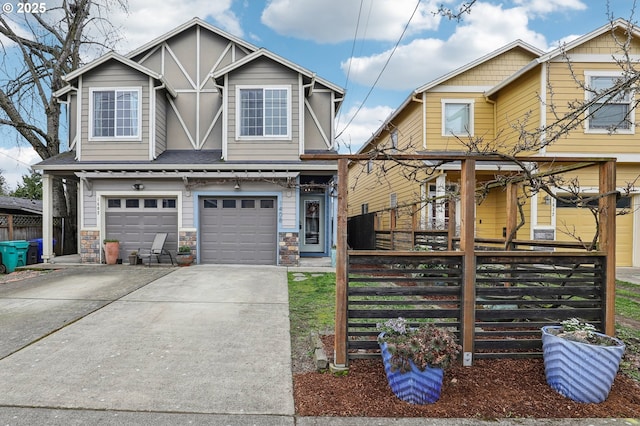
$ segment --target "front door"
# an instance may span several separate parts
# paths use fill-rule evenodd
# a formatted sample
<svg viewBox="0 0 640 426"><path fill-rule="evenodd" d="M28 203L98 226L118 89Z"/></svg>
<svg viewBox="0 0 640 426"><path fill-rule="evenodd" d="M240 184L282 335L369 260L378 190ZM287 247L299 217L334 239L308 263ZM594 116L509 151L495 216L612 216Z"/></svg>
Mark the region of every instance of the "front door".
<svg viewBox="0 0 640 426"><path fill-rule="evenodd" d="M325 250L325 219L324 196L317 195L313 196L301 196L301 211L300 215L301 219L300 231L301 242L300 249L301 253L306 252L323 253Z"/></svg>

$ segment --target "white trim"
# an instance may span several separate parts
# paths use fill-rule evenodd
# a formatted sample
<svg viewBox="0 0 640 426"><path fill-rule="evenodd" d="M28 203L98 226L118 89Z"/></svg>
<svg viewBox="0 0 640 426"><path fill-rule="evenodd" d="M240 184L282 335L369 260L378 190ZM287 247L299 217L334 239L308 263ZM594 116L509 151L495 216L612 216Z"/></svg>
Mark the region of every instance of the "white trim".
<svg viewBox="0 0 640 426"><path fill-rule="evenodd" d="M546 107L547 101L547 64L546 62L541 65L540 92L540 128L545 130L547 123ZM543 143L546 139L546 131L543 131L540 136L540 142ZM546 146L543 146L538 153L543 154L546 152Z"/></svg>
<svg viewBox="0 0 640 426"><path fill-rule="evenodd" d="M157 94L154 85L153 80L150 76L149 81L149 145L149 161L155 159L155 155L156 145L157 144L155 127L156 119L156 100Z"/></svg>
<svg viewBox="0 0 640 426"><path fill-rule="evenodd" d="M635 92L632 90L629 91L629 98L628 105L630 109L628 113L627 117L630 122L629 129L617 129L612 134L631 135L635 134L635 109L633 108L634 102ZM595 71L589 70L584 70L585 84L589 87L591 87L590 80L593 77L601 77L624 78L624 73L621 71L609 70L599 70ZM584 134L610 134L611 132L607 129L589 129L590 121L588 117L588 111L585 111L585 117ZM585 101L590 101L590 93L585 90L584 95Z"/></svg>
<svg viewBox="0 0 640 426"><path fill-rule="evenodd" d="M300 155L304 154L305 148L305 137L304 133L305 123L304 116L305 118L305 106L308 106L309 110L312 112L307 100L304 87L302 74L298 74L298 132L299 136L298 137L299 153Z"/></svg>
<svg viewBox="0 0 640 426"><path fill-rule="evenodd" d="M422 141L423 149L427 149L427 115L426 96L427 98L426 92L422 92L422 110L423 114L422 127Z"/></svg>
<svg viewBox="0 0 640 426"><path fill-rule="evenodd" d="M291 85L235 85L236 94L235 111L236 116L235 125L235 140L238 141L292 141L292 89ZM241 136L241 107L240 94L242 90L254 90L256 89L260 89L264 92L266 90L286 90L287 112L287 135L265 136Z"/></svg>
<svg viewBox="0 0 640 426"><path fill-rule="evenodd" d="M446 92L453 93L484 93L495 86L453 86L441 85L428 90L429 93L442 93Z"/></svg>
<svg viewBox="0 0 640 426"><path fill-rule="evenodd" d="M335 107L336 103L335 98L335 92L330 90L330 137L330 149L336 149L335 132L335 113L336 109ZM335 239L332 241L336 241Z"/></svg>
<svg viewBox="0 0 640 426"><path fill-rule="evenodd" d="M77 161L81 161L82 151L82 141L84 140L82 136L82 111L83 89L83 79L81 75L78 79L78 89L76 95L76 137L75 135L76 145L75 155ZM90 129L87 127L88 133Z"/></svg>
<svg viewBox="0 0 640 426"><path fill-rule="evenodd" d="M216 114L215 114L211 123L205 134L202 139L201 143L200 144L200 148L203 147L206 142L206 141L213 130L223 111L222 110L222 105L218 110Z"/></svg>
<svg viewBox="0 0 640 426"><path fill-rule="evenodd" d="M546 152L539 156L541 161L545 160L549 158L562 157L584 157L593 158L595 154L591 153L577 152L576 153L568 152ZM623 154L609 153L602 156L607 158L616 159L618 163L636 163L640 162L640 154Z"/></svg>
<svg viewBox="0 0 640 426"><path fill-rule="evenodd" d="M223 113L222 128L222 151L221 160L228 160L228 137L229 139L228 131L229 109L229 90L223 90L222 109ZM229 87L229 76L225 74L224 79L224 87L227 88Z"/></svg>
<svg viewBox="0 0 640 426"><path fill-rule="evenodd" d="M443 137L470 136L474 136L474 108L475 100L471 99L443 98L441 101L441 132ZM469 105L469 129L467 129L467 133L462 133L458 134L446 131L446 122L445 107L449 104L462 104Z"/></svg>
<svg viewBox="0 0 640 426"><path fill-rule="evenodd" d="M200 137L200 107L201 103L200 82L200 69L201 47L201 39L200 28L198 25L196 28L196 83L198 83L193 86L196 90L196 110L195 137L197 148L200 148L202 145Z"/></svg>
<svg viewBox="0 0 640 426"><path fill-rule="evenodd" d="M194 90L195 90L197 86L196 85L191 78L177 57L172 50L169 45L166 45L165 48L166 52L168 52L170 56L174 59L175 63L181 71L184 76Z"/></svg>
<svg viewBox="0 0 640 426"><path fill-rule="evenodd" d="M632 224L632 266L636 267L640 266L640 232L638 232L640 225L640 196L636 194L632 196L633 219Z"/></svg>
<svg viewBox="0 0 640 426"><path fill-rule="evenodd" d="M224 59L227 54L232 48L233 44L229 42L223 51L209 71L207 75L200 83L200 90L203 91L204 87L209 79L211 79L212 76L214 72L219 66L220 64Z"/></svg>
<svg viewBox="0 0 640 426"><path fill-rule="evenodd" d="M584 62L585 63L608 63L613 64L616 62L624 62L628 61L632 62L636 62L640 61L640 55L629 55L627 58L621 55L609 54L572 54L570 53L565 56L567 57L561 56L552 59L548 62L566 62L567 60L574 63Z"/></svg>
<svg viewBox="0 0 640 426"><path fill-rule="evenodd" d="M49 263L49 260L54 256L53 247L53 176L45 173L42 177L42 194L43 222L42 226L43 248L43 253L42 257L44 263Z"/></svg>
<svg viewBox="0 0 640 426"><path fill-rule="evenodd" d="M142 86L136 87L89 87L88 124L88 140L91 141L113 142L122 141L142 141L142 133L143 128L142 123L142 111L143 107ZM117 92L137 92L138 96L137 103L137 135L124 137L120 136L107 137L103 136L93 136L94 124L93 120L94 110L94 92L106 92L114 91L114 97ZM114 134L117 127L115 122L118 118L114 117Z"/></svg>

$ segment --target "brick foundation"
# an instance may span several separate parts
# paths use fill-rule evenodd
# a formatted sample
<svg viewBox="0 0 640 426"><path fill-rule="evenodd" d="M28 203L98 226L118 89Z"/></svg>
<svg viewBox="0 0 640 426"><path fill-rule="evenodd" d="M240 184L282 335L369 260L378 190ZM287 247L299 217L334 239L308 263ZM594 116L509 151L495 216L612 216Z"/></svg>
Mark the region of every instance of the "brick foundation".
<svg viewBox="0 0 640 426"><path fill-rule="evenodd" d="M197 255L197 231L180 231L178 239L178 247L186 245L191 248L191 252L194 257L194 263L196 263Z"/></svg>
<svg viewBox="0 0 640 426"><path fill-rule="evenodd" d="M288 232L284 233L279 233L279 251L278 253L280 266L298 266L300 258L299 243L299 234L295 232Z"/></svg>
<svg viewBox="0 0 640 426"><path fill-rule="evenodd" d="M99 239L100 235L99 231L88 231L80 230L80 254L82 263L96 264L100 264L100 252L101 248Z"/></svg>

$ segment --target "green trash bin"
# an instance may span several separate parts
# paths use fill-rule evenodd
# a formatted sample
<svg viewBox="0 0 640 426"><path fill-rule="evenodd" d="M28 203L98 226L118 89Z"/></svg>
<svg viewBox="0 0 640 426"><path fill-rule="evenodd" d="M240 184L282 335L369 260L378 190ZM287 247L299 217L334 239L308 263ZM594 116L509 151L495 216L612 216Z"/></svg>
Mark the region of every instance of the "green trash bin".
<svg viewBox="0 0 640 426"><path fill-rule="evenodd" d="M10 273L15 271L16 267L26 265L27 253L29 246L29 242L25 240L17 240L13 241L0 241L0 253L2 261L2 265L0 267L0 272L5 273Z"/></svg>

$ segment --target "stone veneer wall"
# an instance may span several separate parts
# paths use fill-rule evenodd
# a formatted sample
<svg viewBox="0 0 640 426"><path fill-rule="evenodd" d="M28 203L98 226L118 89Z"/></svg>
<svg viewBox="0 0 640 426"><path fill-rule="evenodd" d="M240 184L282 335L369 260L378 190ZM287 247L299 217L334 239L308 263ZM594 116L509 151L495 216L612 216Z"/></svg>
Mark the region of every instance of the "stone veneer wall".
<svg viewBox="0 0 640 426"><path fill-rule="evenodd" d="M286 232L282 233L279 233L279 251L278 253L280 266L298 266L300 257L299 244L299 234L296 232Z"/></svg>
<svg viewBox="0 0 640 426"><path fill-rule="evenodd" d="M100 231L90 231L80 230L80 237L81 238L80 245L80 254L82 263L92 263L96 264L100 263L100 252L101 248L99 239L100 235Z"/></svg>
<svg viewBox="0 0 640 426"><path fill-rule="evenodd" d="M178 248L181 246L186 245L191 247L191 252L194 257L194 263L196 263L197 255L197 231L180 231L178 239Z"/></svg>

